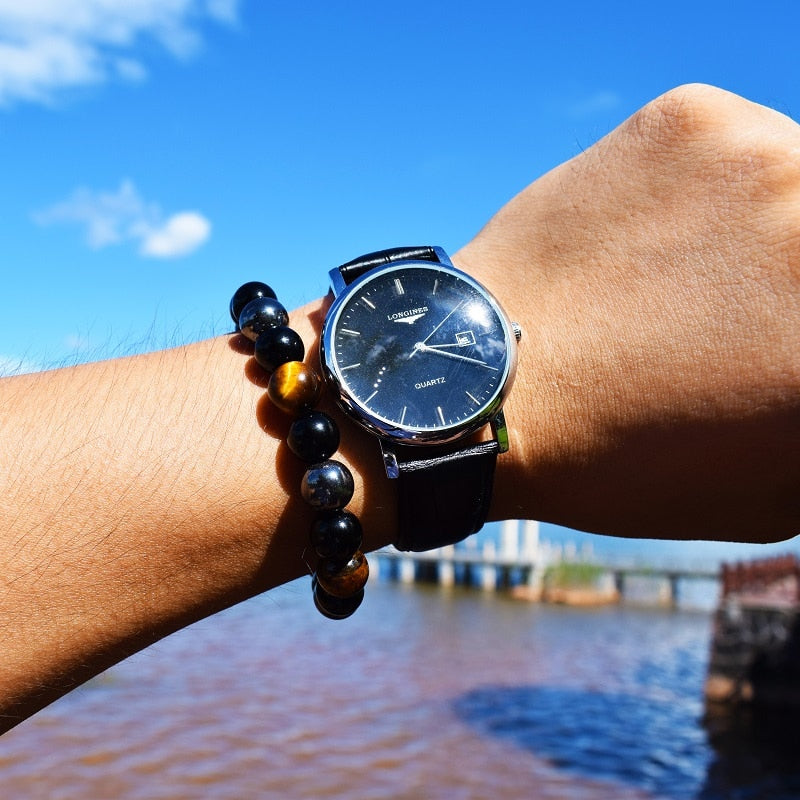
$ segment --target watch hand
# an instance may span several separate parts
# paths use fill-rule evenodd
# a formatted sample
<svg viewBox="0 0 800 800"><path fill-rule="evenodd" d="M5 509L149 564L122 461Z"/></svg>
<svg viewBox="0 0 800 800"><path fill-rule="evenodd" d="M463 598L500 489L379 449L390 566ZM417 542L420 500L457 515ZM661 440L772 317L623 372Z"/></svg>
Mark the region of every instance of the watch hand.
<svg viewBox="0 0 800 800"><path fill-rule="evenodd" d="M469 346L458 342L454 342L452 343L441 344L431 345L425 345L425 350L436 350L448 348L458 347L462 347Z"/></svg>
<svg viewBox="0 0 800 800"><path fill-rule="evenodd" d="M437 349L433 346L427 346L424 342L420 342L415 345L412 355L418 351L429 352L440 356L478 365L493 371L499 371L498 368L493 367L483 361L454 353Z"/></svg>
<svg viewBox="0 0 800 800"><path fill-rule="evenodd" d="M422 344L425 344L447 320L454 313L466 302L466 298L458 303L439 323L430 333L423 341Z"/></svg>
<svg viewBox="0 0 800 800"><path fill-rule="evenodd" d="M423 348L421 346L425 344L447 320L454 313L467 301L464 299L455 306L451 310L433 329L421 343L417 343L409 356L410 359L419 350Z"/></svg>

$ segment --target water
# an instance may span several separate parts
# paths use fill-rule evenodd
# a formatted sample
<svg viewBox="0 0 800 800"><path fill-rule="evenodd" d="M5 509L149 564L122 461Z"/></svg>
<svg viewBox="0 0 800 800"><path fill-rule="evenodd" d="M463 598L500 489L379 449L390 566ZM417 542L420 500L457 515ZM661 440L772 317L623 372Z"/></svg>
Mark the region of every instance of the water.
<svg viewBox="0 0 800 800"><path fill-rule="evenodd" d="M620 799L627 798L800 798L800 774L748 744L745 769L740 738L728 739L715 750L700 722L710 626L709 614L615 607L587 610L531 605L473 591L401 586L379 581L371 586L358 615L343 623L325 621L313 610L306 583L295 583L191 627L121 664L18 727L0 740L0 784L2 797L82 800L296 798L497 800L501 798Z"/></svg>

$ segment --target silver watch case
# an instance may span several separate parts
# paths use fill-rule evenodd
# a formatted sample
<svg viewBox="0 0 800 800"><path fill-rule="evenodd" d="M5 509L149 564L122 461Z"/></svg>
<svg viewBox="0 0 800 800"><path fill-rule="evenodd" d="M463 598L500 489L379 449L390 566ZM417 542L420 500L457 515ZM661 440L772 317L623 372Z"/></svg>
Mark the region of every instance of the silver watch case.
<svg viewBox="0 0 800 800"><path fill-rule="evenodd" d="M368 271L347 285L338 269L331 270L329 275L335 299L327 313L321 334L320 353L323 374L339 405L349 417L380 439L388 471L390 472L391 450L392 443L415 446L440 445L458 441L491 423L501 453L508 449L508 438L502 408L504 402L512 386L517 366L517 342L521 334L519 326L512 323L493 295L474 278L455 267L442 248L434 247L440 262L409 260L396 261ZM363 284L374 279L377 275L406 268L410 265L451 272L474 287L494 306L503 325L507 348L507 358L505 374L495 395L470 418L454 425L422 430L386 422L349 395L337 371L332 357L334 332L339 315L352 295L358 293Z"/></svg>

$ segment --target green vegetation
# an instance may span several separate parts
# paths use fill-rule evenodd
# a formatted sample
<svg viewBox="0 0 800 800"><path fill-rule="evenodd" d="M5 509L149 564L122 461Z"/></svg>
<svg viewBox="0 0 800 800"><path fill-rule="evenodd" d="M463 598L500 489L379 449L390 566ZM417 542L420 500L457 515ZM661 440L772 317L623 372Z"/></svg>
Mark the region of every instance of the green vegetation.
<svg viewBox="0 0 800 800"><path fill-rule="evenodd" d="M594 588L605 570L601 566L587 562L561 562L547 568L544 575L544 582L546 586L557 588Z"/></svg>

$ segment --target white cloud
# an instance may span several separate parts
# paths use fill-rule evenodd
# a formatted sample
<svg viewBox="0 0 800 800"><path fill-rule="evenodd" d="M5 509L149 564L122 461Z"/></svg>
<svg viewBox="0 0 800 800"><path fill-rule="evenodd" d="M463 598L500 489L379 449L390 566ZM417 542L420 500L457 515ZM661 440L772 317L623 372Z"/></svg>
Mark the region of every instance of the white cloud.
<svg viewBox="0 0 800 800"><path fill-rule="evenodd" d="M162 258L177 257L189 254L206 241L210 235L211 227L210 222L203 216L196 212L181 212L171 216L161 225L150 232L142 241L140 251L143 255Z"/></svg>
<svg viewBox="0 0 800 800"><path fill-rule="evenodd" d="M134 52L140 40L150 38L177 58L188 58L197 51L202 41L200 30L202 23L209 21L229 25L237 24L239 0L0 0L0 106L17 101L50 103L60 90L99 83L114 78L139 81L147 75L146 67Z"/></svg>
<svg viewBox="0 0 800 800"><path fill-rule="evenodd" d="M83 227L86 243L94 249L127 242L138 243L140 253L147 257L170 258L188 255L206 242L211 235L211 222L197 211L181 211L165 217L158 204L145 201L130 180L123 180L116 191L96 191L85 188L76 189L67 199L35 214L33 219L39 224L72 223Z"/></svg>

